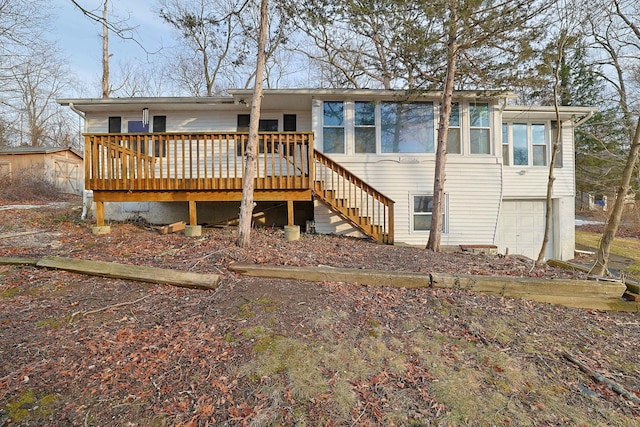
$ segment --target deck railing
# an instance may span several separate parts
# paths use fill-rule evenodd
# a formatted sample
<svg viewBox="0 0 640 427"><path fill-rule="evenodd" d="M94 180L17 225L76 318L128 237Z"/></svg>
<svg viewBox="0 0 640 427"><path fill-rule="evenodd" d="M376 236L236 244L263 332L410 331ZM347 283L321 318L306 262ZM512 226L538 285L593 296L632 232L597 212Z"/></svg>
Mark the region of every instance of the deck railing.
<svg viewBox="0 0 640 427"><path fill-rule="evenodd" d="M245 154L248 138L248 133L201 133L195 134L173 133L114 133L108 134L85 134L85 158L87 162L85 181L88 189L95 190L155 191L160 190L188 191L207 190L241 190L246 158ZM276 133L260 133L255 190L266 190L311 189L313 184L312 167L313 133L292 132Z"/></svg>
<svg viewBox="0 0 640 427"><path fill-rule="evenodd" d="M318 197L340 214L344 218L368 235L382 243L392 244L394 240L394 201L380 192L333 160L314 149L315 171L315 192Z"/></svg>

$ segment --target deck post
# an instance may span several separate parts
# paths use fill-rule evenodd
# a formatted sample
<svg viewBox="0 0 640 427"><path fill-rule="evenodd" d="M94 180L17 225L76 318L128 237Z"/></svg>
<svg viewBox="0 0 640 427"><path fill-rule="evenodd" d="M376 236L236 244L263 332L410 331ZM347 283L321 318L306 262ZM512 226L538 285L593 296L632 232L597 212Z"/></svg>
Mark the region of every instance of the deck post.
<svg viewBox="0 0 640 427"><path fill-rule="evenodd" d="M104 202L100 201L96 201L95 203L96 211L96 225L100 227L104 226L105 225L104 216Z"/></svg>
<svg viewBox="0 0 640 427"><path fill-rule="evenodd" d="M289 200L287 201L288 219L288 224L289 226L293 226L294 224L294 204L293 200Z"/></svg>
<svg viewBox="0 0 640 427"><path fill-rule="evenodd" d="M110 234L110 226L105 226L104 215L104 201L96 201L96 226L92 227L92 234L97 235Z"/></svg>
<svg viewBox="0 0 640 427"><path fill-rule="evenodd" d="M197 215L196 202L194 201L189 201L189 225L194 226L198 225L197 224Z"/></svg>

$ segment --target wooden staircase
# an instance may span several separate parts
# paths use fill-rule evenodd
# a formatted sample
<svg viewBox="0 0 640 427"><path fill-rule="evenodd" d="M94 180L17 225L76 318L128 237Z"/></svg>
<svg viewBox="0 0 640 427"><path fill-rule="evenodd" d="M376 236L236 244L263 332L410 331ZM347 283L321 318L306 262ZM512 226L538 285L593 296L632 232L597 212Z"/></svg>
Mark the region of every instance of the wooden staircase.
<svg viewBox="0 0 640 427"><path fill-rule="evenodd" d="M315 165L314 196L324 203L341 217L363 233L380 243L393 244L394 238L393 234L394 222L394 201L381 193L340 165L315 149L313 155Z"/></svg>

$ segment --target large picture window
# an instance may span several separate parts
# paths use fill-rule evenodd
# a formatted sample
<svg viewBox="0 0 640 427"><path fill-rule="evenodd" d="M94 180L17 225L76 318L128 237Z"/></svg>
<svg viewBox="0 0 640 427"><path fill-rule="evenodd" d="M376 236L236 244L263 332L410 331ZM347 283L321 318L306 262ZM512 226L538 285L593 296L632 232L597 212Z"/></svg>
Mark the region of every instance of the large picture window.
<svg viewBox="0 0 640 427"><path fill-rule="evenodd" d="M383 102L381 106L381 153L434 153L434 122L433 103L429 102L419 103L405 103Z"/></svg>
<svg viewBox="0 0 640 427"><path fill-rule="evenodd" d="M323 153L345 153L345 140L344 117L344 102L323 102Z"/></svg>

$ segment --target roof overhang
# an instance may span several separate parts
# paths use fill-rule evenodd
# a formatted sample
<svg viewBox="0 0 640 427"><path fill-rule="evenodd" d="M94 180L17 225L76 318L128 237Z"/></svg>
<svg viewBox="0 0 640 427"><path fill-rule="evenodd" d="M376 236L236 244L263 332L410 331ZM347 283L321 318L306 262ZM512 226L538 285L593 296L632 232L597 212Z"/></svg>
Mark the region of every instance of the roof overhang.
<svg viewBox="0 0 640 427"><path fill-rule="evenodd" d="M509 105L503 108L503 118L510 120L556 120L556 112L554 106L525 106ZM578 125L581 124L593 115L598 109L594 107L570 106L561 106L558 110L560 120L571 120Z"/></svg>
<svg viewBox="0 0 640 427"><path fill-rule="evenodd" d="M168 111L226 110L232 105L249 107L253 96L253 89L234 89L229 91L230 96L222 97L145 97L123 98L92 98L58 99L58 103L63 106L68 106L75 111L83 113L95 113L135 111L146 107ZM262 102L262 110L288 109L293 110L309 110L314 99L329 100L409 100L437 100L442 96L442 92L433 91L376 90L372 89L265 89ZM453 94L455 99L480 100L503 100L516 98L512 92L504 91L457 91Z"/></svg>

